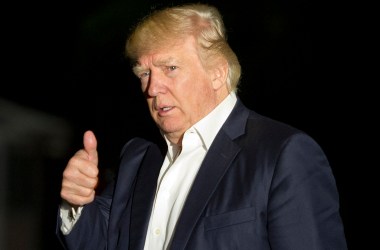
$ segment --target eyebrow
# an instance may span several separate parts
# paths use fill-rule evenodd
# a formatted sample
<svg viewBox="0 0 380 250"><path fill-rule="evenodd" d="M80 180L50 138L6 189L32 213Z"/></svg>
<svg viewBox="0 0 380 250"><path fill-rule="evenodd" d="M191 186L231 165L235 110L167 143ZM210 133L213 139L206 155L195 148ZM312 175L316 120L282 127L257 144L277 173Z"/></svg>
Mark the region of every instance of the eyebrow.
<svg viewBox="0 0 380 250"><path fill-rule="evenodd" d="M168 57L170 58L160 60L162 59L156 60L153 64L154 66L158 66L167 65L178 64L179 60L172 57ZM136 62L133 67L133 70L134 74L139 75L140 73L145 71L149 71L149 68L146 68L137 62Z"/></svg>
<svg viewBox="0 0 380 250"><path fill-rule="evenodd" d="M144 68L144 67L137 63L136 63L133 67L132 69L134 74L138 76L141 72L143 72L149 70L149 69Z"/></svg>
<svg viewBox="0 0 380 250"><path fill-rule="evenodd" d="M160 59L154 62L153 64L156 65L160 66L161 65L166 65L174 63L178 62L177 61L175 58L171 57L170 57L166 59Z"/></svg>

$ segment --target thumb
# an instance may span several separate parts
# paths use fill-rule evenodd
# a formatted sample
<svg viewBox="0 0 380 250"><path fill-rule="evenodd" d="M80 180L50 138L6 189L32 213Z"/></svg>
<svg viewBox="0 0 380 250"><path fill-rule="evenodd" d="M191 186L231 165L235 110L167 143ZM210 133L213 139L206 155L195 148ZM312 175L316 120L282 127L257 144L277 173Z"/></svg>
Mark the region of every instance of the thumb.
<svg viewBox="0 0 380 250"><path fill-rule="evenodd" d="M88 153L89 159L92 162L97 165L98 165L98 160L97 145L97 141L95 136L93 132L89 130L84 133L83 140L84 150Z"/></svg>

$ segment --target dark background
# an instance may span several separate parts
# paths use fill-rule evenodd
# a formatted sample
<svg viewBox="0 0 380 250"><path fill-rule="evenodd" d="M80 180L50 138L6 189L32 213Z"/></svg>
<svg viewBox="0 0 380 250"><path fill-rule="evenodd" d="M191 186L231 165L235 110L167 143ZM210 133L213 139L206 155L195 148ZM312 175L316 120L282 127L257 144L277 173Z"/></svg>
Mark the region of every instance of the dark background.
<svg viewBox="0 0 380 250"><path fill-rule="evenodd" d="M3 76L0 93L0 149L2 180L0 203L0 249L61 249L54 233L62 170L70 156L82 147L82 135L85 130L91 129L97 134L102 184L108 177L117 164L119 152L124 143L133 136L140 136L153 140L158 140L158 131L151 120L137 81L132 74L128 63L123 56L124 43L130 27L151 10L182 1L78 0L80 1L20 2L8 3L3 6L2 29L2 68ZM330 161L340 194L341 204L341 214L344 222L349 249L357 249L367 242L359 240L358 219L356 213L358 191L352 184L354 180L356 161L353 144L356 135L346 133L355 129L353 119L354 108L350 95L354 92L346 82L356 77L349 66L352 55L346 53L349 39L346 29L350 21L343 11L345 6L333 1L327 2L312 0L260 0L256 1L199 1L216 4L224 17L230 44L235 51L242 65L242 77L239 95L245 104L259 113L287 123L307 132L321 145Z"/></svg>

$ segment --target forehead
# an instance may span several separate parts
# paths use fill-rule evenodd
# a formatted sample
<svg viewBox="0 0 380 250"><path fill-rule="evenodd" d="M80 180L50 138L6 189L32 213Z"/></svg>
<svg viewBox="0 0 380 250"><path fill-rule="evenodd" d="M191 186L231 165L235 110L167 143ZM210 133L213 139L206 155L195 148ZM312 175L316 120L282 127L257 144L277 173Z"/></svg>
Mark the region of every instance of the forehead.
<svg viewBox="0 0 380 250"><path fill-rule="evenodd" d="M154 64L173 63L187 60L192 59L198 54L195 41L189 37L188 39L184 39L178 40L165 46L160 46L160 48L153 49L144 53L139 57L137 62L140 65L153 63Z"/></svg>

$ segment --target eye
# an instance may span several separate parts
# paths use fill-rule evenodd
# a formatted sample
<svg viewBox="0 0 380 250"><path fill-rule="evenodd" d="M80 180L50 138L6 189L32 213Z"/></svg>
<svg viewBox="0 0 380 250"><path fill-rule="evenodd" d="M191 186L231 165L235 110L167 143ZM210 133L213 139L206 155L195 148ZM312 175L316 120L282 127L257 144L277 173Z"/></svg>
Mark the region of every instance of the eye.
<svg viewBox="0 0 380 250"><path fill-rule="evenodd" d="M147 71L140 73L138 77L141 79L142 79L149 76L150 75L150 71Z"/></svg>
<svg viewBox="0 0 380 250"><path fill-rule="evenodd" d="M167 67L168 71L173 71L177 69L179 67L175 66L169 66Z"/></svg>
<svg viewBox="0 0 380 250"><path fill-rule="evenodd" d="M163 67L163 70L167 76L173 76L175 75L177 71L175 71L179 68L176 66L167 66Z"/></svg>

